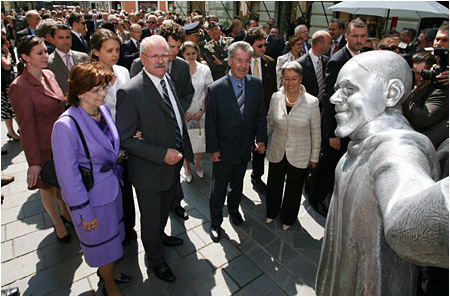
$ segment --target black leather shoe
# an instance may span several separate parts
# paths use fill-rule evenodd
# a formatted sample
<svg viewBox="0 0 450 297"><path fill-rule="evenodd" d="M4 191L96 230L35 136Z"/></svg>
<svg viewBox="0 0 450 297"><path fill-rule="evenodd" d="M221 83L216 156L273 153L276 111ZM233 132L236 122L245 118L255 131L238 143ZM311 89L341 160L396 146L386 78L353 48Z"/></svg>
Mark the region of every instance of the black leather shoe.
<svg viewBox="0 0 450 297"><path fill-rule="evenodd" d="M237 213L231 214L229 215L232 223L237 226L239 226L243 223L243 219L241 215L238 210L238 212Z"/></svg>
<svg viewBox="0 0 450 297"><path fill-rule="evenodd" d="M64 224L68 224L72 226L72 227L74 226L72 222L68 220L62 215L60 215L60 217Z"/></svg>
<svg viewBox="0 0 450 297"><path fill-rule="evenodd" d="M183 207L180 206L176 207L172 208L172 209L177 216L185 220L189 219L189 216L185 213L185 209Z"/></svg>
<svg viewBox="0 0 450 297"><path fill-rule="evenodd" d="M120 277L114 280L118 284L123 284L131 282L131 277L128 276L122 273L120 273ZM103 279L100 273L100 271L98 268L97 273L97 274L100 280L104 280Z"/></svg>
<svg viewBox="0 0 450 297"><path fill-rule="evenodd" d="M155 276L164 281L169 282L174 282L176 279L175 275L174 275L169 267L166 263L163 263L163 264L152 267L153 270L155 274Z"/></svg>
<svg viewBox="0 0 450 297"><path fill-rule="evenodd" d="M55 234L56 237L59 242L67 244L71 242L71 236L72 235L68 234L65 236L61 238L56 234L56 230L54 226L53 226Z"/></svg>
<svg viewBox="0 0 450 297"><path fill-rule="evenodd" d="M266 193L266 189L267 187L265 183L259 178L253 177L251 177L251 180L252 184L258 192L265 194Z"/></svg>
<svg viewBox="0 0 450 297"><path fill-rule="evenodd" d="M321 202L310 201L310 204L311 206L316 212L325 217L327 217L328 210L326 206Z"/></svg>
<svg viewBox="0 0 450 297"><path fill-rule="evenodd" d="M212 226L211 227L210 232L210 236L214 243L215 242L219 242L221 238L221 232L220 227Z"/></svg>
<svg viewBox="0 0 450 297"><path fill-rule="evenodd" d="M18 287L14 287L12 288L6 289L2 289L1 292L1 296L18 296L20 295L20 291Z"/></svg>
<svg viewBox="0 0 450 297"><path fill-rule="evenodd" d="M169 236L166 235L164 240L163 240L162 244L169 247L179 246L179 245L183 244L183 240L182 238Z"/></svg>

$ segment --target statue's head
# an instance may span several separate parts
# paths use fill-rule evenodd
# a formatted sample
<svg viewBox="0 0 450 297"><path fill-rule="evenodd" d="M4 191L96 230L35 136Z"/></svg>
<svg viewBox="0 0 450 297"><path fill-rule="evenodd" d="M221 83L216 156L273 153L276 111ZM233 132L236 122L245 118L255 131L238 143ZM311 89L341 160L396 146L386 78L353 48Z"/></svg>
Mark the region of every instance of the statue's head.
<svg viewBox="0 0 450 297"><path fill-rule="evenodd" d="M387 51L370 51L372 52L363 53L354 57L345 64L340 71L335 86L336 93L330 98L330 102L335 105L337 125L335 133L338 137L346 137L357 131L367 123L378 117L383 113L392 114L401 109L401 103L406 99L410 92L412 83L412 77L411 70L407 62L399 55L395 53Z"/></svg>

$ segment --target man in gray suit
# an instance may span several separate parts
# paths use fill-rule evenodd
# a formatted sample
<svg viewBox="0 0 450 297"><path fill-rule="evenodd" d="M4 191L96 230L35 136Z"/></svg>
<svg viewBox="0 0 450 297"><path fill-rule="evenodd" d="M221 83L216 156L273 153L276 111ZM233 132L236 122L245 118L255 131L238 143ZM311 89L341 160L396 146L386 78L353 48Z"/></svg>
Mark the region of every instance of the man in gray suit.
<svg viewBox="0 0 450 297"><path fill-rule="evenodd" d="M72 42L71 32L69 27L63 24L56 24L51 31L51 35L54 40L54 44L57 49L49 56L48 69L52 71L55 75L57 82L64 94L67 94L68 79L70 70L75 64L85 62L87 59L88 55L84 53L71 50Z"/></svg>
<svg viewBox="0 0 450 297"><path fill-rule="evenodd" d="M144 66L144 70L130 80L125 87L117 91L116 122L121 140L121 147L129 153L129 180L135 186L141 215L141 236L149 266L153 269L156 277L168 282L175 282L175 276L165 262L163 245L170 246L178 245L184 243L181 238L166 236L164 232L172 202L180 184L179 177L184 157L193 163L193 154L185 122L183 117L184 113L171 79L167 74L169 66L169 47L164 38L158 35L154 35L143 40L140 47L140 58ZM133 137L138 129L142 132L142 140Z"/></svg>

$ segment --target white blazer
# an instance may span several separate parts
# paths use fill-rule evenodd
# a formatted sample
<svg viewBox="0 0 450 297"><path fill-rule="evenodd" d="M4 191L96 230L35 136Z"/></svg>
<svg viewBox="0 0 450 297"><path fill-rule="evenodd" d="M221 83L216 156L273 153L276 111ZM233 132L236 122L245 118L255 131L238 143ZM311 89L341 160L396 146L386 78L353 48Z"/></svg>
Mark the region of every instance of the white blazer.
<svg viewBox="0 0 450 297"><path fill-rule="evenodd" d="M269 146L268 160L273 163L277 163L281 161L285 154L288 161L291 165L297 168L306 168L309 161L318 163L321 143L321 138L320 117L319 102L317 98L307 93L303 85L300 85L300 94L288 115L286 105L286 95L283 86L278 92L274 93L271 100L267 118L267 133L272 136Z"/></svg>

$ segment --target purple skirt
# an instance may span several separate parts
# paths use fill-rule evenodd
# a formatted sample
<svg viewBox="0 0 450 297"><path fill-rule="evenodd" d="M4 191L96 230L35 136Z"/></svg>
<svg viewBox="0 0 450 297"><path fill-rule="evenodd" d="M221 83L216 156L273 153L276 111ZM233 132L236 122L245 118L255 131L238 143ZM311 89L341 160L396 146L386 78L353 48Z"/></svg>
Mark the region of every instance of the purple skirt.
<svg viewBox="0 0 450 297"><path fill-rule="evenodd" d="M119 189L117 198L110 203L102 206L94 207L94 213L98 220L98 228L90 231L84 230L82 224L74 227L77 234L86 262L91 267L100 267L113 262L119 259L123 256L123 251L122 242L125 236L123 219L122 198L120 189Z"/></svg>

